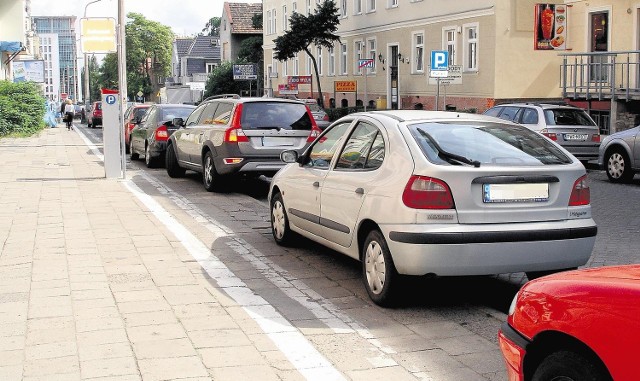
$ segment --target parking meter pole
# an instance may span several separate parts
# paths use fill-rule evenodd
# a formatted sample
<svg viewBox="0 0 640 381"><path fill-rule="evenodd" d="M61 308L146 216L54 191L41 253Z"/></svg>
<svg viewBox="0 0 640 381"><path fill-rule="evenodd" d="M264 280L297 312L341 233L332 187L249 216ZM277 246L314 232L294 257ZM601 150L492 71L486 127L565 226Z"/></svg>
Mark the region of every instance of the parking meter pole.
<svg viewBox="0 0 640 381"><path fill-rule="evenodd" d="M104 168L106 178L119 178L122 172L120 156L120 125L119 121L120 107L120 97L117 90L110 90L104 89L102 93L103 129Z"/></svg>

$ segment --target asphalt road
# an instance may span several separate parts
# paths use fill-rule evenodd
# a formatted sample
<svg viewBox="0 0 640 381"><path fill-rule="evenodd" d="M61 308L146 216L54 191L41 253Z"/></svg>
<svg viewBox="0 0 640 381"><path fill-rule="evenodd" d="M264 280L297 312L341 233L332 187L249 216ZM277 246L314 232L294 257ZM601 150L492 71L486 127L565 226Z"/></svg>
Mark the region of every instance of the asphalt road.
<svg viewBox="0 0 640 381"><path fill-rule="evenodd" d="M395 321L410 324L427 322L435 315L443 317L464 327L497 346L496 334L514 295L526 280L523 273L484 277L461 277L437 279L414 279L409 285L410 294L392 313ZM147 169L142 160L132 162L127 158L128 175L144 190L155 191L147 183L149 178L165 186L175 192L182 202L197 206L205 215L234 227L250 242L252 236L270 237L267 201L268 182L260 180L237 180L226 193L209 193L204 190L199 173L188 172L185 178L172 179L167 176L165 169ZM594 250L587 267L635 263L640 263L640 203L640 175L630 184L614 184L609 182L604 172L591 165L588 169L593 216L598 225L598 234ZM304 239L295 247L286 249L287 254L278 265L295 274L314 273L323 274L324 283L348 284L347 288L356 294L356 298L339 295L334 295L334 303L370 304L360 280L360 265L355 261ZM100 145L102 129L88 129L82 124L78 128L95 143ZM497 372L484 375L487 379L503 379L504 374ZM261 250L282 250L275 246ZM326 284L317 286L326 290Z"/></svg>

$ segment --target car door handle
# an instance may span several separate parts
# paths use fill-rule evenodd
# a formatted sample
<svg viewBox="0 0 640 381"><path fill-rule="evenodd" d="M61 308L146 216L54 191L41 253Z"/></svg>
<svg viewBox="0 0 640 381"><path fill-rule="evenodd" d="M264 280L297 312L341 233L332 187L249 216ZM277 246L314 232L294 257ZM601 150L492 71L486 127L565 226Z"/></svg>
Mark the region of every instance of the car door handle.
<svg viewBox="0 0 640 381"><path fill-rule="evenodd" d="M314 188L315 186L316 188L320 186L320 183L317 181L312 184Z"/></svg>
<svg viewBox="0 0 640 381"><path fill-rule="evenodd" d="M355 191L356 194L364 194L364 189L362 188L357 188Z"/></svg>

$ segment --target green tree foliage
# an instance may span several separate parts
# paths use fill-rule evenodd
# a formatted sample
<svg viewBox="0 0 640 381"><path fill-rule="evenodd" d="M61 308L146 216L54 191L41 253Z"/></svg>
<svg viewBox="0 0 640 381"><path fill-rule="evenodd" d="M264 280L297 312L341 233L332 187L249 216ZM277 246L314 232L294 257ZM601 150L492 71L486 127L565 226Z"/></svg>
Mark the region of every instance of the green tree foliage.
<svg viewBox="0 0 640 381"><path fill-rule="evenodd" d="M41 130L45 127L44 119L45 109L45 100L36 84L30 82L14 83L6 81L0 81L0 136L5 136L10 134L27 135L31 135Z"/></svg>
<svg viewBox="0 0 640 381"><path fill-rule="evenodd" d="M336 3L332 0L325 0L316 8L315 12L306 16L300 13L294 12L289 19L289 30L282 35L273 40L275 44L274 53L277 60L282 61L293 58L298 52L303 51L311 58L314 68L319 97L323 104L323 99L316 58L311 49L312 45L330 48L336 41L340 41L339 36L335 34L339 25L339 15Z"/></svg>
<svg viewBox="0 0 640 381"><path fill-rule="evenodd" d="M221 18L219 17L211 17L203 29L201 34L207 36L218 36L219 34L220 27L221 23Z"/></svg>
<svg viewBox="0 0 640 381"><path fill-rule="evenodd" d="M100 99L101 95L101 88L100 66L95 55L88 56L87 62L89 75L89 79L90 99L92 102ZM82 74L84 84L84 71Z"/></svg>
<svg viewBox="0 0 640 381"><path fill-rule="evenodd" d="M128 13L127 16L129 20L126 25L126 53L127 87L130 100L139 91L143 92L146 99L154 90L152 79L152 74L158 77L165 77L169 75L171 62L173 33L169 27L157 22L146 19L143 15L136 13ZM117 54L111 53L106 55L100 70L100 87L113 88L118 87L118 71Z"/></svg>
<svg viewBox="0 0 640 381"><path fill-rule="evenodd" d="M242 90L249 90L248 82L244 81L233 81L233 62L225 62L214 69L207 79L204 96L205 98L209 96L223 94L241 94Z"/></svg>
<svg viewBox="0 0 640 381"><path fill-rule="evenodd" d="M264 85L263 75L264 69L263 61L264 57L262 48L263 42L262 36L253 36L255 37L250 37L242 41L238 53L238 59L239 63L253 63L257 64L257 89L262 89Z"/></svg>

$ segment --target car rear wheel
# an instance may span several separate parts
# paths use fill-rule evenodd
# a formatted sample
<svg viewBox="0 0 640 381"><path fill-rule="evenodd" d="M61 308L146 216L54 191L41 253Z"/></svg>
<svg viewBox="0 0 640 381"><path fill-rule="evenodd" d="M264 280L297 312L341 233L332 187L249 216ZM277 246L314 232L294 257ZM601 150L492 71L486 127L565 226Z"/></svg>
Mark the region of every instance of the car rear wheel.
<svg viewBox="0 0 640 381"><path fill-rule="evenodd" d="M627 155L624 151L620 150L616 150L608 153L605 159L606 167L606 173L610 181L615 182L629 182L633 177L633 172L630 166L630 161Z"/></svg>
<svg viewBox="0 0 640 381"><path fill-rule="evenodd" d="M398 287L399 277L396 270L389 250L384 237L380 231L376 230L372 230L368 235L363 245L362 262L363 279L365 284L365 288L373 302L381 306L390 306L393 302L394 296Z"/></svg>
<svg viewBox="0 0 640 381"><path fill-rule="evenodd" d="M130 148L129 149L130 153L130 157L132 161L134 160L138 160L139 158L139 154L135 152L133 142L133 140L130 140L130 145L129 143Z"/></svg>
<svg viewBox="0 0 640 381"><path fill-rule="evenodd" d="M288 218L281 193L276 193L271 200L271 228L274 239L278 245L287 246L293 242L293 237L295 234L290 228Z"/></svg>
<svg viewBox="0 0 640 381"><path fill-rule="evenodd" d="M611 377L598 365L598 361L594 361L583 354L567 350L561 350L553 353L544 358L533 374L532 381L600 381L611 380Z"/></svg>
<svg viewBox="0 0 640 381"><path fill-rule="evenodd" d="M205 156L203 164L203 184L205 189L210 192L217 191L221 189L220 178L221 177L216 170L214 162L212 152L208 151Z"/></svg>
<svg viewBox="0 0 640 381"><path fill-rule="evenodd" d="M165 165L167 170L167 174L172 178L184 177L185 173L185 169L180 167L178 163L177 158L173 144L172 144L167 147Z"/></svg>
<svg viewBox="0 0 640 381"><path fill-rule="evenodd" d="M151 155L150 145L148 143L146 144L145 145L145 163L148 168L155 168L157 165L158 160Z"/></svg>

